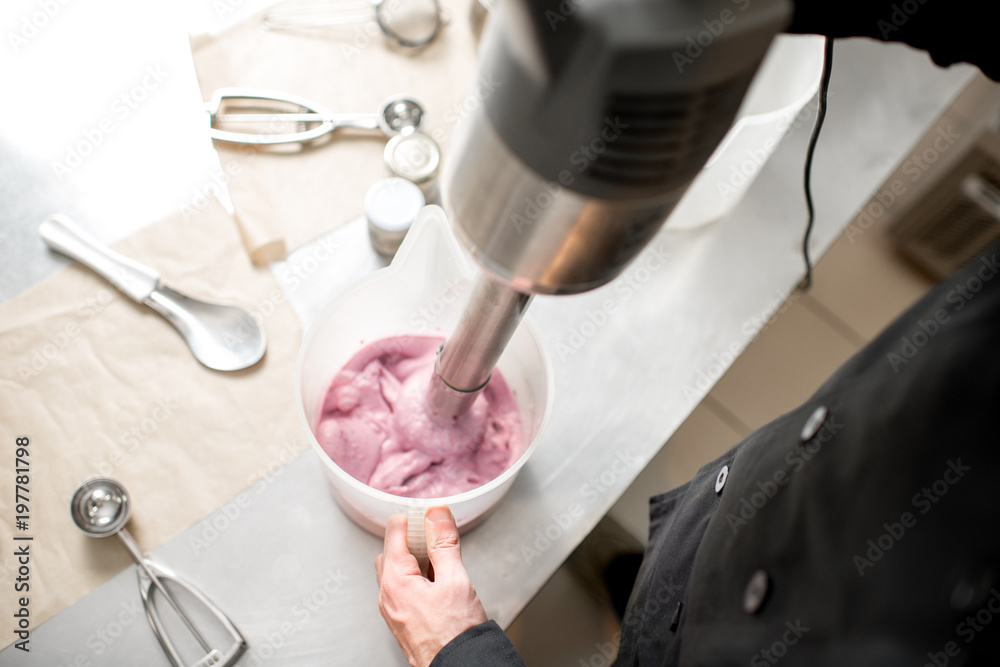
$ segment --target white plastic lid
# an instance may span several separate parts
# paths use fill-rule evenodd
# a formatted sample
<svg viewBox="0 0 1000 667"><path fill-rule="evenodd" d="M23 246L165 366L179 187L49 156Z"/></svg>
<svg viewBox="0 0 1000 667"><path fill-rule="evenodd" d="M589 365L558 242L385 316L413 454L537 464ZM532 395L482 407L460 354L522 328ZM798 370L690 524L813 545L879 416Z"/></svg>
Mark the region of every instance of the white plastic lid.
<svg viewBox="0 0 1000 667"><path fill-rule="evenodd" d="M364 210L370 225L375 227L379 230L391 233L406 233L425 203L423 194L418 186L404 178L386 178L375 183L368 191L364 200Z"/></svg>

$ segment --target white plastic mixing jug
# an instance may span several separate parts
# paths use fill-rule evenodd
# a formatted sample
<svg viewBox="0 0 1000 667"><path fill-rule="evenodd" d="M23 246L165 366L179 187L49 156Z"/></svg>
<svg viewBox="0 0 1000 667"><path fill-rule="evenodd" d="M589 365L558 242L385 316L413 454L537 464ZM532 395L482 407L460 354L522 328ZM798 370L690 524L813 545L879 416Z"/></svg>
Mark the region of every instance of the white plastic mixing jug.
<svg viewBox="0 0 1000 667"><path fill-rule="evenodd" d="M373 489L346 473L325 453L314 435L327 390L335 374L362 346L384 337L412 335L447 337L457 323L468 291L478 270L471 265L454 236L443 209L429 205L422 210L390 265L361 279L334 298L305 335L296 370L296 396L307 434L334 490L335 499L348 516L368 531L382 537L387 519L395 513L406 513L415 505L423 508L438 504L449 505L461 531L476 526L501 499L536 446L551 410L553 390L552 366L528 317L522 321L497 365L516 398L522 419L525 451L511 467L487 484L462 494L435 499L408 499Z"/></svg>

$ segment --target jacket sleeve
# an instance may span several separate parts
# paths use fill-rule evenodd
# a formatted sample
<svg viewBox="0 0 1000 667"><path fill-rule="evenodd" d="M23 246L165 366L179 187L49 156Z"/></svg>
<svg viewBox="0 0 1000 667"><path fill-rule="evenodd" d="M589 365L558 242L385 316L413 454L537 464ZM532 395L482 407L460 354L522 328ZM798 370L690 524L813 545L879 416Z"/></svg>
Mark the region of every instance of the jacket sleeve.
<svg viewBox="0 0 1000 667"><path fill-rule="evenodd" d="M495 621L491 620L468 629L449 642L437 655L429 667L466 667L473 664L479 667L527 667L508 638Z"/></svg>
<svg viewBox="0 0 1000 667"><path fill-rule="evenodd" d="M936 64L946 67L959 62L966 62L978 66L985 75L994 80L1000 80L1000 49L996 48L995 23L987 18L995 9L995 3L984 0L840 0L834 3L827 0L795 0L794 18L786 32L822 34L831 37L868 37L884 41L897 41L928 52Z"/></svg>

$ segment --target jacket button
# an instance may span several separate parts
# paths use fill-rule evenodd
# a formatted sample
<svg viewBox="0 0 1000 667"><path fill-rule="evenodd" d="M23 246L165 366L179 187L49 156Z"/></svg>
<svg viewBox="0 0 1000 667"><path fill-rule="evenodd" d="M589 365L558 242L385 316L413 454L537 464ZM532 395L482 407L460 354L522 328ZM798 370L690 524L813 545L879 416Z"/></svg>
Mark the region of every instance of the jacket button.
<svg viewBox="0 0 1000 667"><path fill-rule="evenodd" d="M720 470L715 481L715 492L720 495L724 487L728 478L729 470L729 466L725 464Z"/></svg>
<svg viewBox="0 0 1000 667"><path fill-rule="evenodd" d="M816 435L828 416L828 409L824 406L819 406L812 413L805 423L800 434L800 441L807 442Z"/></svg>
<svg viewBox="0 0 1000 667"><path fill-rule="evenodd" d="M986 571L976 575L965 577L958 581L952 590L950 600L952 608L957 611L970 611L985 604L987 596L995 585L995 575L990 571ZM994 597L1000 598L1000 594Z"/></svg>
<svg viewBox="0 0 1000 667"><path fill-rule="evenodd" d="M975 586L966 580L961 580L953 589L950 600L952 608L958 611L964 611L973 608L975 602L977 597L977 592Z"/></svg>
<svg viewBox="0 0 1000 667"><path fill-rule="evenodd" d="M758 570L752 574L745 590L743 598L743 610L749 614L756 614L763 605L769 591L769 575L763 570Z"/></svg>

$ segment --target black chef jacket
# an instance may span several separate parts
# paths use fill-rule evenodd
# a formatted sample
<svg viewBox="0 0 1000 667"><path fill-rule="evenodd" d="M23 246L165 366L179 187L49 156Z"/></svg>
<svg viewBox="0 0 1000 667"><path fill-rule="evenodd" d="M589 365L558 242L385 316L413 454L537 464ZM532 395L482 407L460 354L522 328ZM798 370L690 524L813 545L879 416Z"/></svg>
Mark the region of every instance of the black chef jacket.
<svg viewBox="0 0 1000 667"><path fill-rule="evenodd" d="M1000 248L997 244L934 289L842 367L804 405L756 431L717 460L703 467L690 483L651 500L650 540L623 622L617 665L883 666L1000 666L1000 390ZM842 0L797 0L790 32L869 37L924 48L939 65L971 61L993 79L1000 79L1000 49L996 48L993 4L974 0ZM524 665L497 623L490 621L463 632L439 652L431 667Z"/></svg>
<svg viewBox="0 0 1000 667"><path fill-rule="evenodd" d="M723 665L888 666L1000 665L1000 437L1000 249L997 245L942 282L848 362L803 405L760 429L697 474L688 484L651 500L650 541L623 623L618 665ZM499 627L491 620L460 635L439 652L432 667L524 664Z"/></svg>

